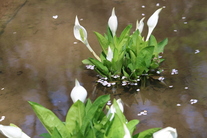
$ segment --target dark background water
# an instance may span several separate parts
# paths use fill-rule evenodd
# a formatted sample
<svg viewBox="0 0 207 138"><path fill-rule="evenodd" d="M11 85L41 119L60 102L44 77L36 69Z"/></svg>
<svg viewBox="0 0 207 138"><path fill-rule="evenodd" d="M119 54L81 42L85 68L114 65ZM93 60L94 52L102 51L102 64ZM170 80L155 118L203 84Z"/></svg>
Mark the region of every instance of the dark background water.
<svg viewBox="0 0 207 138"><path fill-rule="evenodd" d="M41 133L46 132L29 105L26 101L32 101L37 102L50 109L56 113L60 119L64 120L67 111L71 104L70 92L74 86L74 81L76 77L87 90L90 98L94 99L101 94L111 93L112 98L122 98L125 108L125 113L128 119L138 119L140 122L137 127L138 132L154 127L165 127L170 126L176 128L180 138L206 138L207 134L206 130L207 126L207 72L207 51L206 47L207 41L207 1L203 0L147 0L112 0L110 1L98 0L27 0L25 4L6 25L3 32L0 36L0 99L1 103L0 108L0 116L6 116L5 120L0 123L6 125L13 123L19 126L30 136L34 138L38 138ZM167 37L169 42L165 49L163 56L166 60L162 65L166 86L154 83L137 93L135 89L130 89L121 87L113 88L106 88L95 84L96 74L92 71L87 71L80 61L92 56L85 46L74 38L73 33L74 20L76 15L81 19L80 24L87 28L89 42L92 47L97 53L101 52L98 42L93 32L105 33L108 19L110 17L112 8L115 7L119 23L118 30L118 35L127 24L132 24L134 29L136 20L141 18L145 15L145 24L149 17L154 11L163 6L165 7L160 14L159 22L153 33L159 42ZM178 74L171 75L172 68L178 70ZM138 114L146 109L148 114L139 116ZM142 35L146 36L147 32L146 24ZM191 102L192 98L198 101L195 103ZM58 15L57 20L52 17ZM171 89L167 86L173 86ZM199 50L199 54L195 52Z"/></svg>

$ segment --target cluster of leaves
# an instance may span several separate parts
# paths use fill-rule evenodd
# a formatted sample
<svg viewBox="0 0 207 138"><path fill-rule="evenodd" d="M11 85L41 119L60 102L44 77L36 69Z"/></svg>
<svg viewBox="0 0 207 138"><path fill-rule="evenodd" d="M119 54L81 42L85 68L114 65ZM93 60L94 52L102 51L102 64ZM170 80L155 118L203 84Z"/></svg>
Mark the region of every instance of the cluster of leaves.
<svg viewBox="0 0 207 138"><path fill-rule="evenodd" d="M137 120L132 120L128 122L124 115L121 111L115 99L113 102L113 105L116 111L112 120L108 119L113 115L111 113L108 117L104 112L105 106L111 96L107 95L103 95L99 97L92 103L89 98L85 104L79 100L72 105L69 110L66 117L66 121L62 122L52 111L34 102L29 102L37 116L48 132L48 133L41 134L42 137L47 138L83 138L81 137L90 138L121 138L126 137L125 130L127 126L130 136L126 136L128 137L139 138L151 138L153 133L161 129L159 128L154 128L144 131L132 136L136 126L140 122Z"/></svg>
<svg viewBox="0 0 207 138"><path fill-rule="evenodd" d="M160 58L159 54L163 52L165 46L168 42L168 39L164 39L164 40L158 43L156 39L152 34L149 40L150 41L145 41L144 39L139 32L139 30L134 31L130 36L130 31L132 27L132 25L128 25L122 32L120 36L121 37L113 36L109 28L107 30L107 34L101 35L100 33L96 32L95 33L102 49L102 52L100 56L101 61L99 61L93 58L89 58L82 61L85 64L93 65L95 66L95 70L100 76L105 77L111 81L119 79L123 76L129 81L133 81L137 80L140 76L145 75L149 75L153 73L153 74L157 71L160 64L165 59ZM110 47L113 53L113 57L111 61L107 60L108 49L110 45ZM115 78L112 76L121 76L117 78Z"/></svg>

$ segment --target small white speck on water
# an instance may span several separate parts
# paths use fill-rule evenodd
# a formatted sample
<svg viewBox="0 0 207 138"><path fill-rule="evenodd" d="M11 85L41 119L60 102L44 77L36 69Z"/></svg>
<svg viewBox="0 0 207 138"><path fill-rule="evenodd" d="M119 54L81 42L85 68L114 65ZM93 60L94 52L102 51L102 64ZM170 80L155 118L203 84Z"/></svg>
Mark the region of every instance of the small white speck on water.
<svg viewBox="0 0 207 138"><path fill-rule="evenodd" d="M181 106L181 104L177 104L177 106Z"/></svg>
<svg viewBox="0 0 207 138"><path fill-rule="evenodd" d="M183 16L182 18L183 20L187 18Z"/></svg>
<svg viewBox="0 0 207 138"><path fill-rule="evenodd" d="M143 14L142 12L142 16L145 16L144 12Z"/></svg>
<svg viewBox="0 0 207 138"><path fill-rule="evenodd" d="M58 15L56 15L52 16L53 19L57 19L58 17Z"/></svg>
<svg viewBox="0 0 207 138"><path fill-rule="evenodd" d="M143 8L145 8L145 5L140 6Z"/></svg>
<svg viewBox="0 0 207 138"><path fill-rule="evenodd" d="M184 24L188 24L188 22L184 22Z"/></svg>
<svg viewBox="0 0 207 138"><path fill-rule="evenodd" d="M160 6L159 2L158 4L157 2L156 6Z"/></svg>
<svg viewBox="0 0 207 138"><path fill-rule="evenodd" d="M4 88L1 88L1 90L4 90Z"/></svg>

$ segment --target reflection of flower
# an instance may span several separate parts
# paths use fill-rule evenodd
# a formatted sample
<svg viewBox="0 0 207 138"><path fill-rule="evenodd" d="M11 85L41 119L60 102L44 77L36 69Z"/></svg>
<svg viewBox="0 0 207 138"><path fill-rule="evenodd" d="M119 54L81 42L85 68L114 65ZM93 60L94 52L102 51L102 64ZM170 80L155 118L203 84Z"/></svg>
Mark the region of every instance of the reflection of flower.
<svg viewBox="0 0 207 138"><path fill-rule="evenodd" d="M22 131L20 128L15 126L16 125L12 126L8 126L0 125L0 133L1 133L5 136L9 138L31 138L28 136L23 132Z"/></svg>
<svg viewBox="0 0 207 138"><path fill-rule="evenodd" d="M85 88L81 86L78 80L76 78L75 82L75 86L72 90L71 93L71 97L73 101L73 103L74 103L79 100L83 102L85 102L85 100L87 96L87 92Z"/></svg>
<svg viewBox="0 0 207 138"><path fill-rule="evenodd" d="M108 50L108 51L106 59L111 62L113 58L113 52L110 47L109 45Z"/></svg>
<svg viewBox="0 0 207 138"><path fill-rule="evenodd" d="M144 16L140 21L139 23L137 19L136 26L136 30L139 30L140 34L142 33L144 26L144 22L142 21L146 18Z"/></svg>
<svg viewBox="0 0 207 138"><path fill-rule="evenodd" d="M163 8L160 8L154 12L148 20L147 22L148 28L148 34L146 40L147 41L148 41L152 32L156 26L158 22L159 14L162 9Z"/></svg>
<svg viewBox="0 0 207 138"><path fill-rule="evenodd" d="M80 24L78 20L78 19L77 15L75 19L74 34L75 38L85 44L87 48L88 48L91 53L92 51L92 53L96 58L97 60L102 61L100 59L90 46L87 39L87 33L86 29L82 26Z"/></svg>
<svg viewBox="0 0 207 138"><path fill-rule="evenodd" d="M153 134L153 138L177 138L177 132L175 128L169 127L167 127L158 131Z"/></svg>
<svg viewBox="0 0 207 138"><path fill-rule="evenodd" d="M112 13L108 21L108 25L113 35L114 36L115 36L118 25L117 15L116 17L115 12L115 8L113 8Z"/></svg>

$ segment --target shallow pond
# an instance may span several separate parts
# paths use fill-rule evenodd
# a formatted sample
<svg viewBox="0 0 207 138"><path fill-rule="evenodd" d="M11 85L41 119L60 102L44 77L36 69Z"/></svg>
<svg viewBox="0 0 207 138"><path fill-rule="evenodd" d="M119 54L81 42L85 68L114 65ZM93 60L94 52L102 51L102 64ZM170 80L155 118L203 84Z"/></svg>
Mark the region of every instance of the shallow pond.
<svg viewBox="0 0 207 138"><path fill-rule="evenodd" d="M178 132L179 138L207 138L207 84L207 55L206 57L207 50L206 46L207 42L207 0L175 0L171 1L167 0L112 0L110 1L98 0L28 0L7 25L0 37L0 98L1 102L0 109L0 116L7 117L0 123L6 125L13 123L22 128L24 132L33 138L38 138L41 133L46 132L29 105L26 101L32 101L37 102L57 113L58 117L64 120L66 113L71 104L70 92L74 86L74 81L76 77L88 91L90 98L94 99L98 96L106 93L110 93L112 98L122 98L125 108L125 113L128 119L138 119L140 122L137 127L137 132L154 127L165 127L170 126L176 128ZM136 20L146 16L147 19L154 11L163 6L165 6L160 15L159 23L153 33L159 41L167 37L169 42L165 49L163 56L166 59L162 65L166 86L153 82L145 88L137 92L135 88L125 88L121 86L114 88L107 88L96 84L96 74L92 71L86 70L81 61L92 56L85 46L74 38L73 33L73 28L75 16L78 15L81 23L87 30L90 44L97 53L101 51L97 40L93 32L94 31L105 33L108 19L111 13L112 8L115 7L119 22L118 33L120 33L126 25L133 24L134 29ZM173 69L177 70L178 74L171 75ZM147 115L140 115L145 110L147 111ZM147 29L145 25L145 36Z"/></svg>

